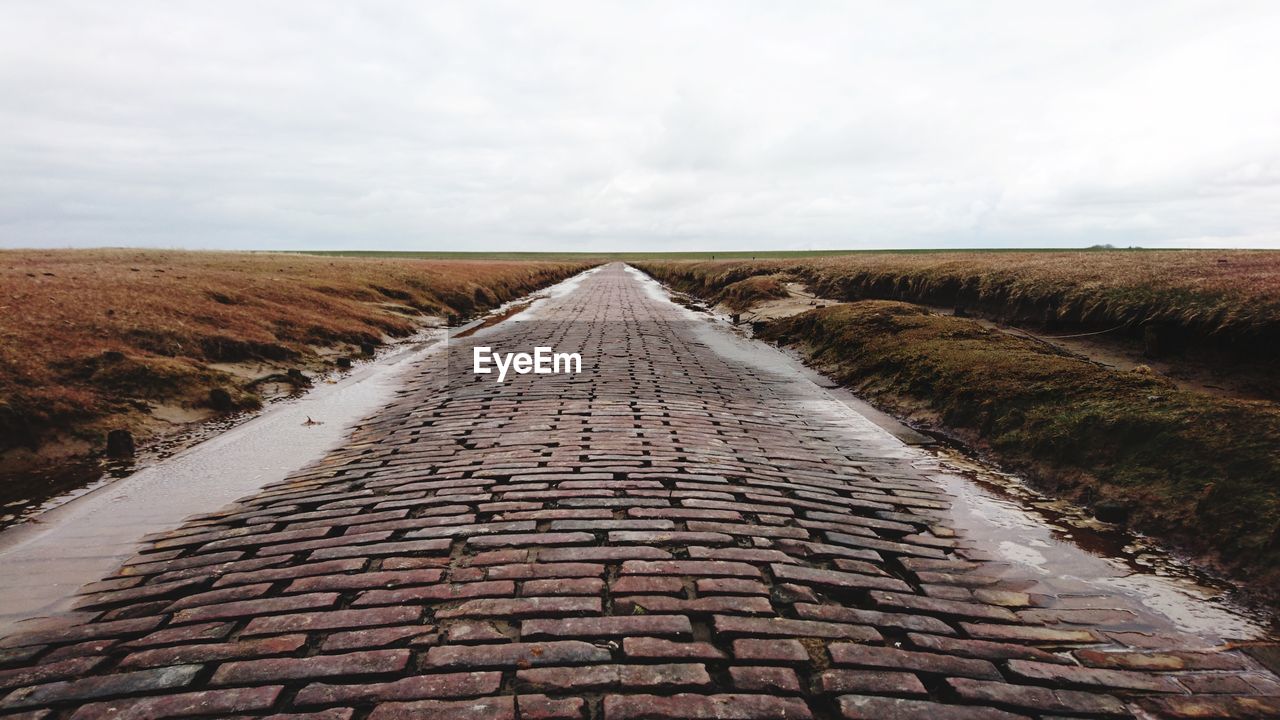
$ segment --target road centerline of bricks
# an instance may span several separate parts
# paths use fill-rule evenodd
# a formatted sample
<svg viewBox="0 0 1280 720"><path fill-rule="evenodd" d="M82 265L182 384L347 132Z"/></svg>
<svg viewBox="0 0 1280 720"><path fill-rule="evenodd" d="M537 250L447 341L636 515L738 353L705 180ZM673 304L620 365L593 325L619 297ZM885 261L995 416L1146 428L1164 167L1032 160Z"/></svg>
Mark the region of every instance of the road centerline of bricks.
<svg viewBox="0 0 1280 720"><path fill-rule="evenodd" d="M503 323L460 342L412 375L394 403L358 427L348 442L319 462L237 504L157 536L117 574L87 587L77 609L94 615L84 623L13 635L0 642L0 712L31 718L285 717L330 720L417 718L656 719L1121 717L1141 712L1190 717L1207 706L1226 716L1280 712L1280 683L1246 658L1232 653L1120 650L1089 626L1060 627L1027 620L1028 598L999 585L999 567L945 526L946 494L902 458L869 458L857 436L807 412L815 396L795 397L796 380L725 358L704 343L698 321L647 291L616 263L586 277L573 292L543 302L532 319ZM509 376L504 384L470 372L470 347L480 342L524 351L537 344L582 353L582 374Z"/></svg>

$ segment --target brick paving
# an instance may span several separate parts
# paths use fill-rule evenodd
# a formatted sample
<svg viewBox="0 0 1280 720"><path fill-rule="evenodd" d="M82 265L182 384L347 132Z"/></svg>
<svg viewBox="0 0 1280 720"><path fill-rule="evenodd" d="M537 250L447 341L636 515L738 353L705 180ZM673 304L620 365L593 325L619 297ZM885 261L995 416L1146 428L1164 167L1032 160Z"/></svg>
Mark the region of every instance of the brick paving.
<svg viewBox="0 0 1280 720"><path fill-rule="evenodd" d="M955 718L980 720L1028 717L1280 717L1280 683L1247 656L1234 652L1123 646L1084 619L1060 624L1027 594L1000 589L998 568L946 523L947 495L903 457L866 446L859 434L813 412L787 389L795 383L708 347L698 326L615 264L597 272L528 321L511 320L450 347L447 364L425 363L393 405L359 427L347 443L308 469L233 506L157 536L115 575L85 588L78 624L25 632L0 641L0 713L19 718L132 719L218 717L394 720L398 718L649 719ZM469 372L471 343L530 350L535 343L583 353L582 375L511 375L504 384Z"/></svg>

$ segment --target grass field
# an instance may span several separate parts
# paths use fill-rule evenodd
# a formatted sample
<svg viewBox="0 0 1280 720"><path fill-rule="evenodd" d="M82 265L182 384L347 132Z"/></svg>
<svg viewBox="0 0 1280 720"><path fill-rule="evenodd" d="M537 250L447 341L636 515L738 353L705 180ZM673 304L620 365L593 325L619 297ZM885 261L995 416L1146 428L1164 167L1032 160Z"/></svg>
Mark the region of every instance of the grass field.
<svg viewBox="0 0 1280 720"><path fill-rule="evenodd" d="M970 319L936 313L921 305L966 306L992 316L1056 330L1159 324L1186 345L1197 342L1232 346L1235 352L1268 363L1280 323L1280 252L1099 253L864 255L784 261L649 262L639 266L678 289L740 311L778 296L784 280L801 281L821 296L846 302L773 321L762 330L763 337L801 349L810 361L863 396L898 415L955 436L1031 476L1052 493L1089 506L1107 502L1127 508L1136 527L1181 546L1241 578L1262 594L1280 598L1280 404L1179 390L1171 381L1143 368L1120 372L1030 338L1018 337Z"/></svg>
<svg viewBox="0 0 1280 720"><path fill-rule="evenodd" d="M494 306L564 278L587 266L578 262L516 262L318 257L293 254L185 252L127 250L0 251L0 450L37 446L57 435L97 448L106 427L140 427L157 404L196 409L210 404L210 390L227 390L232 408L256 404L254 388L231 371L238 363L262 363L279 368L321 368L335 359L322 357L323 350L359 355L362 346L415 332L429 316L461 315Z"/></svg>
<svg viewBox="0 0 1280 720"><path fill-rule="evenodd" d="M681 290L706 297L748 277L781 274L805 283L819 296L838 300L887 299L950 307L960 306L1014 324L1065 332L1108 331L1157 343L1172 351L1191 345L1214 347L1248 358L1267 358L1280 351L1280 252L1274 251L1098 251L877 253L794 259L667 262L638 262L644 269Z"/></svg>

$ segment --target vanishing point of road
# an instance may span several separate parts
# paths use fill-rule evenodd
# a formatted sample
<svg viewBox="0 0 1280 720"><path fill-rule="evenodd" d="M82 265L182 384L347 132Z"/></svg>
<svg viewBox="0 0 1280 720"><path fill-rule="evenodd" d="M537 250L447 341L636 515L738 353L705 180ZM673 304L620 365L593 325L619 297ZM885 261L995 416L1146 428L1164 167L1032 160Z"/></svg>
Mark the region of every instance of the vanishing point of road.
<svg viewBox="0 0 1280 720"><path fill-rule="evenodd" d="M71 623L26 630L0 641L0 717L87 720L183 718L628 720L822 718L1003 720L1024 717L1280 717L1280 682L1250 656L1232 649L1190 647L1176 635L1126 627L1102 598L1044 594L1007 580L1005 564L948 523L949 494L923 472L907 447L863 418L831 411L821 389L793 368L764 364L664 297L634 271L614 264L586 276L572 291L543 301L536 311L455 341L409 376L393 403L368 419L325 458L239 502L155 535L117 573L85 588ZM472 345L527 352L540 345L583 356L579 374L493 376L471 373Z"/></svg>

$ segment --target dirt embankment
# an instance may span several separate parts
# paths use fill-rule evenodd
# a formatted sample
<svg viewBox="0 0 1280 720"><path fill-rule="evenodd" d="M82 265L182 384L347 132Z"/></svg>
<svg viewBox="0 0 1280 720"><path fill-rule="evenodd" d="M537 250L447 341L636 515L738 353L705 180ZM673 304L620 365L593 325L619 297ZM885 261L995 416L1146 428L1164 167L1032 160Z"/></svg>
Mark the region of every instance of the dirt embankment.
<svg viewBox="0 0 1280 720"><path fill-rule="evenodd" d="M0 447L7 469L102 451L108 429L127 429L142 439L181 424L256 406L271 386L306 387L310 374L345 365L351 358L369 355L381 344L431 325L483 311L563 279L590 265L576 262L478 262L438 260L332 258L279 254L107 250L73 251L0 251Z"/></svg>
<svg viewBox="0 0 1280 720"><path fill-rule="evenodd" d="M1135 527L1184 548L1249 583L1252 589L1273 599L1280 594L1280 418L1280 406L1273 402L1224 397L1180 390L1171 381L1141 367L1136 372L1111 369L1039 341L1013 335L971 319L939 315L915 304L863 299L771 321L760 332L764 338L799 348L811 362L873 402L919 424L932 426L987 451L1058 495L1102 510L1105 517L1127 518ZM736 271L690 280L688 264L647 265L654 276L684 278L683 289L712 300L719 289L740 281Z"/></svg>
<svg viewBox="0 0 1280 720"><path fill-rule="evenodd" d="M800 282L820 297L841 302L869 299L896 300L955 309L1003 323L1053 334L1097 333L1105 340L1134 344L1150 357L1175 357L1190 353L1217 364L1239 365L1260 377L1254 395L1280 400L1280 377L1258 370L1272 367L1280 346L1280 251L1073 251L1069 252L980 252L860 253L840 256L752 261L680 262L644 262L639 267L679 290L710 299L733 284L758 276L782 277Z"/></svg>

